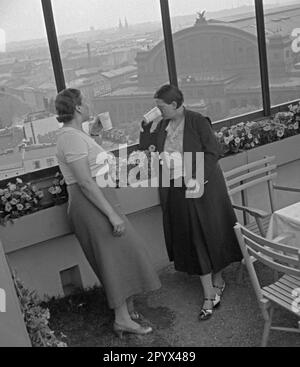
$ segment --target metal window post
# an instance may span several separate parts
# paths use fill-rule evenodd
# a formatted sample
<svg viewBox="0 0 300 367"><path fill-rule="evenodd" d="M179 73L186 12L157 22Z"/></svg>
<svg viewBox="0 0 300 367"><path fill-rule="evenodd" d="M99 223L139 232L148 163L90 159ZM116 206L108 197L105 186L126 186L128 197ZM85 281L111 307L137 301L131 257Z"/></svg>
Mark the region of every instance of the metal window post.
<svg viewBox="0 0 300 367"><path fill-rule="evenodd" d="M257 29L258 45L260 66L261 82L262 90L263 108L265 116L269 116L271 112L270 104L270 92L269 85L268 66L266 45L264 16L263 1L261 0L255 0L255 5L256 19Z"/></svg>
<svg viewBox="0 0 300 367"><path fill-rule="evenodd" d="M52 62L56 84L57 90L59 92L66 88L65 81L62 64L59 49L57 37L54 20L52 7L51 0L41 0L43 10L44 18L49 46Z"/></svg>
<svg viewBox="0 0 300 367"><path fill-rule="evenodd" d="M169 6L168 0L160 0L162 22L164 37L165 46L167 61L168 70L170 83L178 87L178 81L177 76L175 56L173 43L173 39L171 25Z"/></svg>

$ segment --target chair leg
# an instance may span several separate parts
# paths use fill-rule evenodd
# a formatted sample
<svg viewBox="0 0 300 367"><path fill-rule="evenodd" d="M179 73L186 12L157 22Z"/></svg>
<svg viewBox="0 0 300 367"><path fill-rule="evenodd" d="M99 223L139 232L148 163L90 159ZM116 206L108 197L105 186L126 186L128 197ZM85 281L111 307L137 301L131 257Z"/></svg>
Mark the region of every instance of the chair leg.
<svg viewBox="0 0 300 367"><path fill-rule="evenodd" d="M242 261L239 263L239 267L237 277L237 282L240 286L243 282L244 266L244 265Z"/></svg>
<svg viewBox="0 0 300 367"><path fill-rule="evenodd" d="M267 345L268 340L270 332L271 325L272 323L273 311L273 307L271 307L267 312L266 310L267 315L268 315L266 319L265 317L265 321L263 333L261 347L266 347Z"/></svg>

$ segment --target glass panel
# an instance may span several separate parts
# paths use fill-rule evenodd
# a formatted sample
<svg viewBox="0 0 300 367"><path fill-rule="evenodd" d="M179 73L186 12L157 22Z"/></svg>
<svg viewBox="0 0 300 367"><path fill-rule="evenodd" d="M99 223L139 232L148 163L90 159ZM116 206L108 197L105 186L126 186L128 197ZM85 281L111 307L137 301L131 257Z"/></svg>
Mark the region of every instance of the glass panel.
<svg viewBox="0 0 300 367"><path fill-rule="evenodd" d="M277 7L269 8L265 8L265 23L267 46L268 61L271 105L276 105L291 101L300 98L299 90L300 84L300 7L299 2L288 5L290 1L278 1Z"/></svg>
<svg viewBox="0 0 300 367"><path fill-rule="evenodd" d="M218 0L205 1L193 0L183 2L179 0L171 0L170 8L178 77L180 86L184 94L187 107L208 116L214 121L254 111L262 108L261 88L255 16L254 1Z"/></svg>
<svg viewBox="0 0 300 367"><path fill-rule="evenodd" d="M0 0L0 23L2 28L0 32L0 180L27 172L47 167L47 159L52 160L56 163L54 139L52 133L58 126L53 109L53 101L56 94L56 89L51 61L48 46L41 4L41 0Z"/></svg>
<svg viewBox="0 0 300 367"><path fill-rule="evenodd" d="M98 141L106 150L116 149L122 143L135 144L138 140L141 120L144 113L155 105L153 98L155 90L162 84L168 82L168 77L163 40L159 0L133 0L129 1L117 0L88 0L52 0L53 8L67 87L79 88L89 100L92 115L109 112L113 126L113 130L103 133ZM66 23L66 14L69 15Z"/></svg>

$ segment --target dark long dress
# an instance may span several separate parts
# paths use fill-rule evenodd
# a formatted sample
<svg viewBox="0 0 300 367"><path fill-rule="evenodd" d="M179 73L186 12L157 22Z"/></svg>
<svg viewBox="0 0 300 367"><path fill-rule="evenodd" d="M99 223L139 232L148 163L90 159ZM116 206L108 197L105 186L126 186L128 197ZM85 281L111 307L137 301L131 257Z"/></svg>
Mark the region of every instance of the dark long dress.
<svg viewBox="0 0 300 367"><path fill-rule="evenodd" d="M165 240L170 261L174 261L174 265L176 270L194 274L204 275L213 272L215 273L223 269L231 263L242 259L242 255L234 232L233 227L237 220L228 195L224 177L218 162L218 145L209 121L201 115L191 111L185 110L185 123L183 141L183 152L204 152L204 179L209 182L205 185L203 197L190 199L185 198L185 187L160 188L160 194L163 213L163 221ZM145 127L140 137L140 148L145 149L154 144L159 152L163 151L166 135L165 129L169 121L162 121L153 133L150 132L150 126Z"/></svg>

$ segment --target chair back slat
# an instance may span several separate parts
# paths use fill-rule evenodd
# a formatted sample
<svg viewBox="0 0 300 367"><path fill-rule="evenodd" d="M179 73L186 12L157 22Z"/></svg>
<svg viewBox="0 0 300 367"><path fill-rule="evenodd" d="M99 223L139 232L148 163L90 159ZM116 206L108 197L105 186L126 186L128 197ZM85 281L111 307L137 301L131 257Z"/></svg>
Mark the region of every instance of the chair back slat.
<svg viewBox="0 0 300 367"><path fill-rule="evenodd" d="M229 197L239 192L241 192L248 188L255 186L261 183L270 181L271 180L277 176L277 173L271 173L273 174L269 174L256 179L243 184L237 186L231 189L232 188L228 187L228 182L227 185Z"/></svg>
<svg viewBox="0 0 300 367"><path fill-rule="evenodd" d="M265 239L255 233L251 232L238 223L235 228L240 246L243 252L245 258L252 256L259 261L274 270L297 277L300 277L300 249L282 244L276 243L273 241Z"/></svg>
<svg viewBox="0 0 300 367"><path fill-rule="evenodd" d="M284 263L289 266L298 266L299 262L299 259L295 256L289 256L275 251L278 251L276 250L274 251L266 246L262 246L256 243L250 239L244 236L245 244L249 247L253 249L257 252L261 254L261 256L265 256L273 260L277 260L282 263Z"/></svg>
<svg viewBox="0 0 300 367"><path fill-rule="evenodd" d="M261 245L261 246L268 247L270 242L270 240L264 238L244 227L242 227L241 230L242 234L246 237ZM296 256L298 255L299 249L296 247L287 245L272 241L272 247L274 250L281 251L289 255Z"/></svg>
<svg viewBox="0 0 300 367"><path fill-rule="evenodd" d="M261 254L262 253L257 252L251 248L248 248L248 251L249 255L254 257L262 263L272 269L289 275L292 275L300 277L300 269L289 267L291 266L286 266L269 259Z"/></svg>
<svg viewBox="0 0 300 367"><path fill-rule="evenodd" d="M251 171L247 173L241 175L227 180L227 185L230 187L235 184L255 177L264 173L268 173L276 169L278 167L275 165L269 165L271 166L266 166L261 168L254 171Z"/></svg>
<svg viewBox="0 0 300 367"><path fill-rule="evenodd" d="M224 177L227 179L229 177L234 176L243 172L248 171L256 167L263 166L272 162L275 160L275 156L268 156L268 157L242 166L240 166L231 170L227 171L224 173Z"/></svg>

